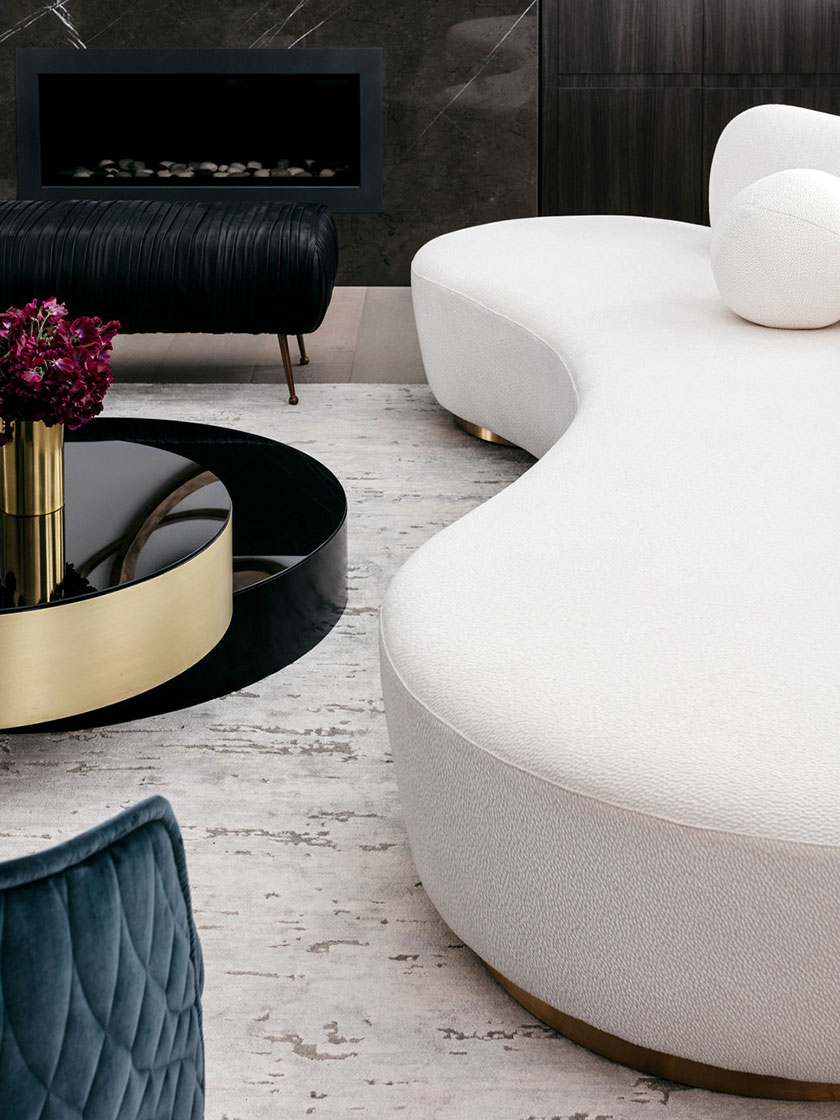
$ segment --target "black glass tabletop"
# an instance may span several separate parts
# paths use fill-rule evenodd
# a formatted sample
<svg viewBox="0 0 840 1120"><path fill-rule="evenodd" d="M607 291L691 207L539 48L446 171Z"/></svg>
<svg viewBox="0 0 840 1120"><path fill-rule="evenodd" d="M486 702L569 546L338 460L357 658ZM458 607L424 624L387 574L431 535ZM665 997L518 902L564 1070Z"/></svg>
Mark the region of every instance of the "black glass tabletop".
<svg viewBox="0 0 840 1120"><path fill-rule="evenodd" d="M171 421L102 417L67 437L66 513L68 524L68 557L93 585L83 594L118 594L120 578L140 580L181 561L222 532L230 509L233 535L233 619L226 634L212 652L182 675L138 697L48 726L80 727L137 718L198 703L243 687L290 664L323 639L339 618L347 601L346 498L340 482L324 464L295 448L254 434L211 425Z"/></svg>
<svg viewBox="0 0 840 1120"><path fill-rule="evenodd" d="M166 450L125 441L110 441L69 443L65 450L65 504L61 515L66 573L56 600L66 601L105 591L160 573L196 554L218 536L230 516L231 500L226 488L216 475L187 458ZM10 609L13 573L4 571L3 587L0 591L0 606ZM3 552L4 536L14 532L17 518L0 517L0 556Z"/></svg>
<svg viewBox="0 0 840 1120"><path fill-rule="evenodd" d="M119 586L136 579L151 577L195 554L215 538L231 513L230 495L215 474L179 454L135 443L111 440L94 443L70 443L65 450L65 558L95 592Z"/></svg>

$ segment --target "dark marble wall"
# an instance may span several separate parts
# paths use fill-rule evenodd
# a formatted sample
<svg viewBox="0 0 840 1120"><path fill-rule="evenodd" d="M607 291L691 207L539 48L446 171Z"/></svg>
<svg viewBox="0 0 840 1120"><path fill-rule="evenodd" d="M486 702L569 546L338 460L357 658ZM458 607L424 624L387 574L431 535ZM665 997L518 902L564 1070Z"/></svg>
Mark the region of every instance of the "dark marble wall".
<svg viewBox="0 0 840 1120"><path fill-rule="evenodd" d="M4 0L0 6L0 197L15 197L14 56L15 47L275 47L383 46L385 65L385 210L381 215L338 215L342 251L341 284L407 284L410 259L417 248L434 235L467 225L533 214L536 209L537 0L224 0L45 0ZM67 121L67 128L96 128L96 121Z"/></svg>

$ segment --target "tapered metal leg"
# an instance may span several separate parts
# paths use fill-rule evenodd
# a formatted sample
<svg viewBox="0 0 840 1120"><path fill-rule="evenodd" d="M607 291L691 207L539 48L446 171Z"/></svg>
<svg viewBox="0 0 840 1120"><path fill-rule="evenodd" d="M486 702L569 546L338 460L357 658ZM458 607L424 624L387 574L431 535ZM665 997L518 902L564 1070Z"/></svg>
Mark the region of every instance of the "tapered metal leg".
<svg viewBox="0 0 840 1120"><path fill-rule="evenodd" d="M297 334L296 336L300 354L300 365L305 366L309 364L310 360L306 352L304 340L304 336L301 334Z"/></svg>
<svg viewBox="0 0 840 1120"><path fill-rule="evenodd" d="M290 395L289 402L292 406L298 404L298 398L296 394L287 335L282 334L278 334L278 339L286 377Z"/></svg>

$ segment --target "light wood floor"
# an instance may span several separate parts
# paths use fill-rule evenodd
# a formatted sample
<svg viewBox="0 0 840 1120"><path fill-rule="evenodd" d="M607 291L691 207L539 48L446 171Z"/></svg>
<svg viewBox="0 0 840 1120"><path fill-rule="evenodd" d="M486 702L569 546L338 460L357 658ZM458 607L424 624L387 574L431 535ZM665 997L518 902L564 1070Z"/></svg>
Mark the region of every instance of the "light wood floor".
<svg viewBox="0 0 840 1120"><path fill-rule="evenodd" d="M426 381L419 350L409 287L342 287L336 288L323 325L305 340L311 361L308 367L295 366L295 382L422 383ZM116 336L112 363L115 382L269 383L285 381L276 335L149 334ZM298 353L291 339L293 361Z"/></svg>

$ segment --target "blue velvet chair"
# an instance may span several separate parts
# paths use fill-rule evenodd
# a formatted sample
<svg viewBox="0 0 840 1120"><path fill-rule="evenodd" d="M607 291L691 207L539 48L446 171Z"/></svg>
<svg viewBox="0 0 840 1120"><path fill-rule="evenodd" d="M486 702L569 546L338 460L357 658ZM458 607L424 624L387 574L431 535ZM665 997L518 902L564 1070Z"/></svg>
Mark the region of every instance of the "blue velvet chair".
<svg viewBox="0 0 840 1120"><path fill-rule="evenodd" d="M154 796L100 826L43 853L0 864L0 1115L3 1120L201 1120L204 1110L204 1061L200 997L204 979L201 952L192 916L182 838L171 808L165 799Z"/></svg>

